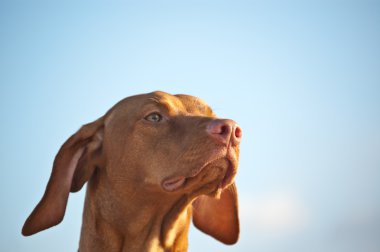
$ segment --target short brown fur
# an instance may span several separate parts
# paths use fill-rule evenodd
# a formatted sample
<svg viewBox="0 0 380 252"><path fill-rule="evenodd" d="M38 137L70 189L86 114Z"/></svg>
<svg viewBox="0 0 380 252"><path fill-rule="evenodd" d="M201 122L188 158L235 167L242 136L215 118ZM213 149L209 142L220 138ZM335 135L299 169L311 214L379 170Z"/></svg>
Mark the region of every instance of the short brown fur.
<svg viewBox="0 0 380 252"><path fill-rule="evenodd" d="M188 243L187 235L191 218L197 228L226 244L235 244L239 235L238 200L234 178L238 165L240 131L224 139L226 145L215 139L209 129L212 123L224 123L223 119L218 119L207 104L195 97L186 95L172 95L160 91L129 97L119 102L103 116L97 120L84 126L64 143L55 159L51 176L43 197L26 221L22 233L28 236L58 224L63 220L69 193L79 191L88 180L79 248L80 252L113 251L187 251ZM148 116L154 113L163 117L157 122L151 120ZM224 120L234 127L238 127L230 120Z"/></svg>

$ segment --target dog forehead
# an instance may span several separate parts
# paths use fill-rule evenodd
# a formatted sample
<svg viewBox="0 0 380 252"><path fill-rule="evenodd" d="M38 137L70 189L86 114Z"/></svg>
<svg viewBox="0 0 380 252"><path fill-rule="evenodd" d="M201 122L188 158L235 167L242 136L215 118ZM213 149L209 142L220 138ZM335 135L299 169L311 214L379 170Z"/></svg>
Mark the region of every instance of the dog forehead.
<svg viewBox="0 0 380 252"><path fill-rule="evenodd" d="M199 98L194 96L183 94L178 94L174 95L164 92L160 91L156 91L151 93L146 94L145 97L146 101L150 102L154 102L165 106L171 111L175 111L174 115L175 114L186 114L202 116L208 116L210 117L215 116L211 108L206 102Z"/></svg>
<svg viewBox="0 0 380 252"><path fill-rule="evenodd" d="M165 92L159 91L149 93L143 94L127 97L116 104L110 110L107 114L109 119L121 116L123 117L122 114L134 114L134 112L137 112L147 104L156 103L164 106L175 114L188 114L201 116L216 117L209 105L201 99L197 97L185 94L181 94L173 95Z"/></svg>
<svg viewBox="0 0 380 252"><path fill-rule="evenodd" d="M189 113L195 114L199 114L207 116L214 116L213 112L211 108L206 102L199 98L194 96L182 94L178 94L174 96L181 100L181 101L183 105Z"/></svg>

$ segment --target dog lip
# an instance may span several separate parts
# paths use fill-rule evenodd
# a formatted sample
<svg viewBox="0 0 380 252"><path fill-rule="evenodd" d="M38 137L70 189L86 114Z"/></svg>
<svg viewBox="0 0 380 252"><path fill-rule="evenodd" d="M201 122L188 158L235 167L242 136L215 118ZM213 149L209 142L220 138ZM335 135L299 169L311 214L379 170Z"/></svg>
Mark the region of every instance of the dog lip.
<svg viewBox="0 0 380 252"><path fill-rule="evenodd" d="M162 183L162 187L167 191L171 191L170 192L174 191L183 185L186 179L186 178L182 176L178 176L173 178L167 179Z"/></svg>
<svg viewBox="0 0 380 252"><path fill-rule="evenodd" d="M228 166L225 172L225 174L219 186L222 189L224 189L232 183L237 173L237 162L236 155L234 155L231 149L232 148L228 148L226 154L220 157L218 157L207 162L200 168L199 169L195 169L191 175L186 178L192 178L197 176L203 169L217 160L221 159L222 158L226 159L228 162Z"/></svg>
<svg viewBox="0 0 380 252"><path fill-rule="evenodd" d="M204 165L197 169L194 169L190 175L189 174L188 178L192 178L197 176L201 171L211 163L217 159L210 161L209 161L204 164Z"/></svg>
<svg viewBox="0 0 380 252"><path fill-rule="evenodd" d="M236 169L234 165L233 165L231 161L229 161L229 166L227 168L225 175L222 180L219 187L222 189L224 189L233 182L234 178L236 174Z"/></svg>
<svg viewBox="0 0 380 252"><path fill-rule="evenodd" d="M197 176L208 166L214 162L221 159L226 159L228 162L228 166L226 170L225 174L219 186L219 187L223 189L232 183L237 172L237 163L236 156L232 152L231 148L227 148L227 151L218 151L218 154L215 154L213 159L211 159L203 164L200 168L193 169L189 175L185 176L179 176L168 178L163 181L162 186L166 191L171 192L175 191L185 184L186 180L193 178Z"/></svg>
<svg viewBox="0 0 380 252"><path fill-rule="evenodd" d="M229 148L227 153L226 158L228 160L229 164L226 171L225 175L223 178L221 184L220 182L220 187L221 189L225 189L228 186L233 182L236 175L237 174L238 160L235 153Z"/></svg>
<svg viewBox="0 0 380 252"><path fill-rule="evenodd" d="M217 157L217 158L210 160L212 161L207 161L204 165L197 169L194 169L192 173L188 176L188 178L192 178L197 176L200 172L204 170L205 168L206 167L217 160L222 159L220 158L225 158L223 157Z"/></svg>
<svg viewBox="0 0 380 252"><path fill-rule="evenodd" d="M193 169L189 175L186 177L191 178L196 177L204 168L216 161L223 158L228 158L228 152L229 152L228 148L222 146L218 146L210 156L210 157L212 157L205 161L201 167L200 165L200 168Z"/></svg>

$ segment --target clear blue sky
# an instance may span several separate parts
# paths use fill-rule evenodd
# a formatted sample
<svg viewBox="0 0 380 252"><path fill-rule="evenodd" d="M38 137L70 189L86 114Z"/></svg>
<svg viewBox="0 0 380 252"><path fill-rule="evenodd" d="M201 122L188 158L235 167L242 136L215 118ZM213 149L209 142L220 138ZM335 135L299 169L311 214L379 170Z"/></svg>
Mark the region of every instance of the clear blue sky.
<svg viewBox="0 0 380 252"><path fill-rule="evenodd" d="M243 127L244 137L241 147L241 161L237 182L240 192L241 238L237 245L230 247L222 245L192 228L189 251L237 251L284 252L322 251L333 252L380 251L380 14L380 1L202 1L34 1L0 0L0 108L1 114L0 137L0 200L0 251L76 251L79 235L84 193L71 194L65 218L61 225L26 239L20 233L23 222L42 195L50 173L53 159L61 144L80 126L97 118L120 99L134 94L160 90L172 93L186 93L201 97L211 105L219 116L235 119Z"/></svg>

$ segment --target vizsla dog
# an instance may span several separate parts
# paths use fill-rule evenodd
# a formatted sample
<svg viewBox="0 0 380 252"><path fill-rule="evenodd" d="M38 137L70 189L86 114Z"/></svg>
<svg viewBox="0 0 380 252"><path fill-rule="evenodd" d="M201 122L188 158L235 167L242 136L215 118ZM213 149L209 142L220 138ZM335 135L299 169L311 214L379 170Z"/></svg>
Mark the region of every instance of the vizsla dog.
<svg viewBox="0 0 380 252"><path fill-rule="evenodd" d="M79 248L81 252L112 251L187 251L188 241L187 236L191 217L195 226L205 233L226 244L233 244L237 242L239 234L238 201L236 187L234 181L238 166L239 146L242 134L241 128L232 120L217 118L209 106L198 98L186 95L171 95L161 91L124 98L99 119L82 127L63 144L55 159L50 179L43 197L26 221L22 231L23 235L28 236L58 224L63 220L69 192L78 192L88 180Z"/></svg>

